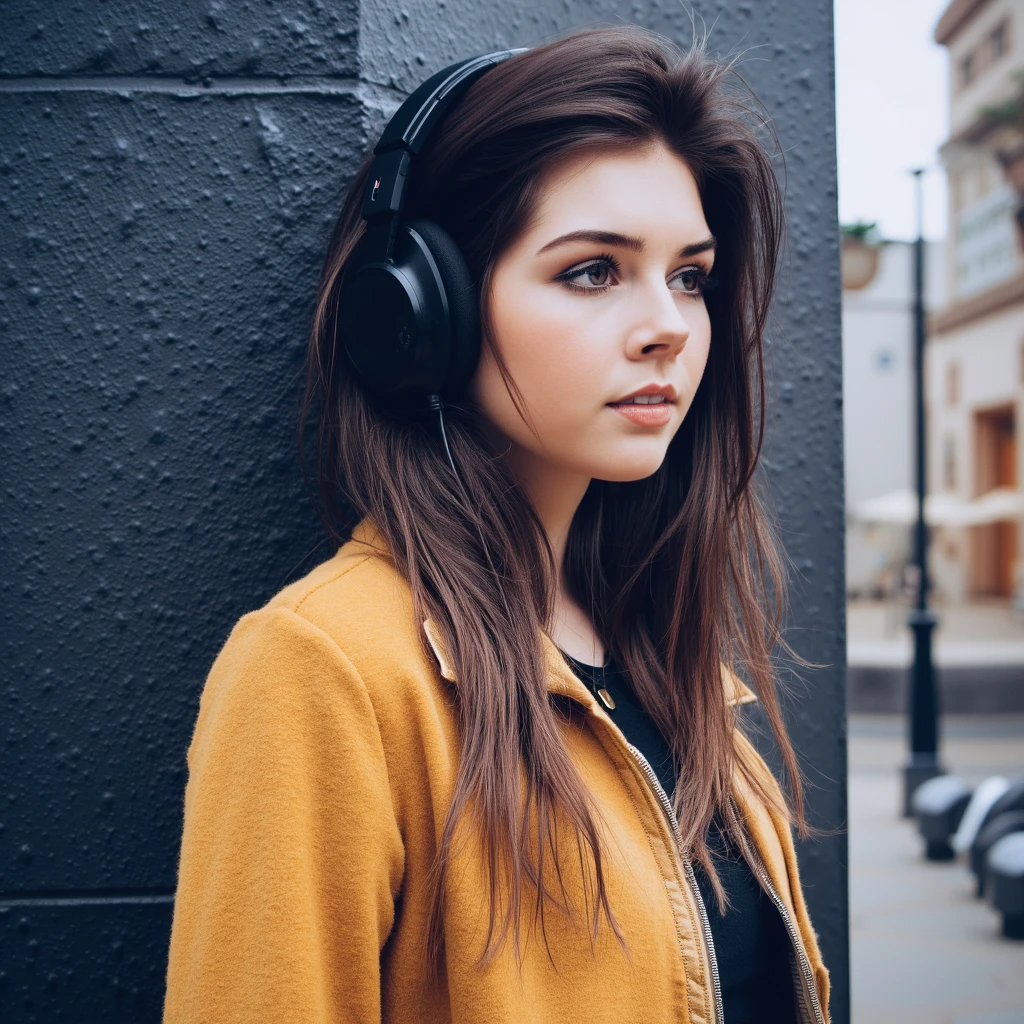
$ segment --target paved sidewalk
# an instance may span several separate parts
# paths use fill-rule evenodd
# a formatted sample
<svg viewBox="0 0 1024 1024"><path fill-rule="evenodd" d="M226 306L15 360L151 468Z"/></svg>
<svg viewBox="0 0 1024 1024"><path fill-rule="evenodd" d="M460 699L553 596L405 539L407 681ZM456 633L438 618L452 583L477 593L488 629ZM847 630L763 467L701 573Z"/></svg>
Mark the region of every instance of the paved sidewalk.
<svg viewBox="0 0 1024 1024"><path fill-rule="evenodd" d="M1024 713L1024 614L1012 610L1007 602L989 601L936 607L939 623L934 635L934 652L941 703L950 713ZM908 702L908 669L912 660L912 637L906 623L907 606L894 602L850 601L847 608L848 706L852 712L894 713L905 709Z"/></svg>
<svg viewBox="0 0 1024 1024"><path fill-rule="evenodd" d="M1022 1024L1024 1020L1024 942L1002 939L999 918L988 904L973 897L973 877L961 862L935 864L924 861L914 825L898 816L901 788L900 768L905 757L904 722L899 716L851 716L849 732L850 901L853 1023L860 1024ZM974 785L988 774L1024 774L1024 716L977 717L946 720L942 756L946 767Z"/></svg>
<svg viewBox="0 0 1024 1024"><path fill-rule="evenodd" d="M1024 613L1015 611L1004 601L993 600L935 607L939 622L934 635L935 654L938 665L954 665L1024 663ZM894 602L849 601L847 608L847 647L849 664L909 665L912 653L911 633L906 624L908 606Z"/></svg>

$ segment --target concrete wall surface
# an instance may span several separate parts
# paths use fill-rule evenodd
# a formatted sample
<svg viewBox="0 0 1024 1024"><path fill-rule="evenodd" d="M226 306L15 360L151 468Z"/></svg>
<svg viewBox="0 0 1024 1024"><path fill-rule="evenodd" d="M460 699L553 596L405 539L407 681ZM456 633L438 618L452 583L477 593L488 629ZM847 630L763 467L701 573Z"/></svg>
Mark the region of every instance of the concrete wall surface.
<svg viewBox="0 0 1024 1024"><path fill-rule="evenodd" d="M401 5L355 0L183 0L177 4L7 0L0 10L0 339L3 363L0 444L2 474L3 744L0 748L0 1017L8 1021L158 1021L160 1014L186 776L185 756L205 675L235 620L327 554L301 483L295 440L300 371L313 294L331 220L359 159L407 91L433 70L474 52L544 41L576 27L637 21L684 43L706 21L713 51L744 50L740 68L775 120L784 152L790 232L773 335L773 410L765 467L795 570L791 640L802 654L827 668L805 672L787 711L810 780L811 821L828 829L845 823L842 421L831 0L679 3L673 0L490 4L469 0L409 0ZM847 1022L846 838L834 834L802 848L802 872L834 986L834 1021Z"/></svg>

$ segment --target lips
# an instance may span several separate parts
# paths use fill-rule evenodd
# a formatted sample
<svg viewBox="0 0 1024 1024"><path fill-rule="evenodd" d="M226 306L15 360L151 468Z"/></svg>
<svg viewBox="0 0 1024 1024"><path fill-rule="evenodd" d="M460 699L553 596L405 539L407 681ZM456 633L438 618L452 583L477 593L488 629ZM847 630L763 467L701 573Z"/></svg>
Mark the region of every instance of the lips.
<svg viewBox="0 0 1024 1024"><path fill-rule="evenodd" d="M671 404L664 396L658 395L639 395L629 398L620 400L609 404L616 405L642 405Z"/></svg>
<svg viewBox="0 0 1024 1024"><path fill-rule="evenodd" d="M616 412L637 426L651 428L662 427L672 420L674 413L674 403L664 401L653 404L638 404L631 402L625 402L608 405Z"/></svg>
<svg viewBox="0 0 1024 1024"><path fill-rule="evenodd" d="M649 384L633 391L607 404L614 406L620 406L625 404L634 405L643 405L665 403L673 403L676 398L676 391L672 384Z"/></svg>

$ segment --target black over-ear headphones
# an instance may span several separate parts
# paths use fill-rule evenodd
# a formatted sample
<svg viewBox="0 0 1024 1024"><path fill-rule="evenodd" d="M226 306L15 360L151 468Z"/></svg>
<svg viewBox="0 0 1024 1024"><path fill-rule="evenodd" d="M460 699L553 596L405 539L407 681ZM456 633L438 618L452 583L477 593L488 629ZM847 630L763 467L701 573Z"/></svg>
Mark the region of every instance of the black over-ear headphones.
<svg viewBox="0 0 1024 1024"><path fill-rule="evenodd" d="M524 49L513 49L481 55L450 65L423 82L403 103L386 127L377 145L362 209L368 227L349 260L338 300L336 322L348 361L363 386L376 395L426 398L425 408L441 410L441 396L458 396L468 382L479 360L479 311L475 287L464 257L452 237L436 223L418 218L403 222L401 217L412 158L422 150L435 126L483 73Z"/></svg>

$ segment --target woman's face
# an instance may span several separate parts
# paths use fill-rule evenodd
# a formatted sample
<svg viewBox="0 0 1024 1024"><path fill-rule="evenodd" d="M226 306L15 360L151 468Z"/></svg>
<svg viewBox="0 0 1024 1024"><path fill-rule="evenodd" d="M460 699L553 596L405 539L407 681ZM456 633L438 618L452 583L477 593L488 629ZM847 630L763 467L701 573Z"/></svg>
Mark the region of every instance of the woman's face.
<svg viewBox="0 0 1024 1024"><path fill-rule="evenodd" d="M490 303L494 340L521 395L533 430L516 408L487 345L469 388L490 429L522 474L566 473L612 481L638 480L657 471L689 408L705 368L710 344L710 322L700 290L714 260L714 241L707 226L694 177L685 162L660 143L636 150L572 158L548 174L533 222L494 265ZM627 398L650 391L656 404L636 404Z"/></svg>

